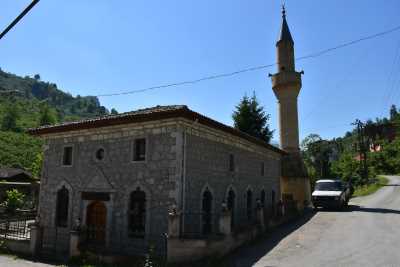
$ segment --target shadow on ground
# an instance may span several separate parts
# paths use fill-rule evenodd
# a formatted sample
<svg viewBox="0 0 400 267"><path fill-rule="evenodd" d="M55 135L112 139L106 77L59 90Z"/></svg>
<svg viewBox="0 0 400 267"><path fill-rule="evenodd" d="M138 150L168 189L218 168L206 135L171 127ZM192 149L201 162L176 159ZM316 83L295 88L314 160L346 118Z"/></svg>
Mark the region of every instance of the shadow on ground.
<svg viewBox="0 0 400 267"><path fill-rule="evenodd" d="M315 211L308 211L301 217L288 222L278 227L273 229L267 234L258 240L254 241L246 247L240 248L232 253L226 257L223 262L218 266L241 267L251 267L263 257L271 251L279 242L305 224L316 214Z"/></svg>
<svg viewBox="0 0 400 267"><path fill-rule="evenodd" d="M391 214L399 214L400 216L400 210L389 209L381 208L372 208L364 207L357 205L350 205L346 208L341 210L329 209L320 209L317 211L322 212L368 212L372 213Z"/></svg>
<svg viewBox="0 0 400 267"><path fill-rule="evenodd" d="M373 213L390 214L399 214L400 216L400 210L389 209L381 208L373 208L363 207L356 205L349 205L349 206L347 210L351 212L357 211L358 212L368 212Z"/></svg>

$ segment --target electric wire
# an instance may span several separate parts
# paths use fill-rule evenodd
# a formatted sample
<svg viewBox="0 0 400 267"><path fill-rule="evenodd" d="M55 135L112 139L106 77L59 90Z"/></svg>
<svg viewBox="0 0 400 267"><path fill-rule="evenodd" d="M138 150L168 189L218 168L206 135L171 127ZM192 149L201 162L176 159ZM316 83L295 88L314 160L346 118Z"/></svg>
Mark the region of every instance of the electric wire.
<svg viewBox="0 0 400 267"><path fill-rule="evenodd" d="M252 67L231 72L207 76L200 78L192 80L183 81L149 87L135 90L123 91L114 93L100 94L95 96L100 97L105 97L126 95L138 93L142 93L147 91L166 88L198 83L200 82L217 79L224 78L244 73L249 72L266 69L274 66L278 64L276 62L270 64ZM319 57L325 54L329 53L338 49L344 48L364 41L372 39L389 34L396 31L400 30L400 26L396 26L396 27L377 33L347 42L330 48L324 49L314 53L300 57L296 58L296 61Z"/></svg>

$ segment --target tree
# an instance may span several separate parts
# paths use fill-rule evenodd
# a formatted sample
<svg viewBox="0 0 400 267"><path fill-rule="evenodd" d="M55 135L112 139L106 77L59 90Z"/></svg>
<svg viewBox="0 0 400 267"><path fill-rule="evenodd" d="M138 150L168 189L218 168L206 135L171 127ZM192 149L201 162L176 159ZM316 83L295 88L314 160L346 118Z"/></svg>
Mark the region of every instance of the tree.
<svg viewBox="0 0 400 267"><path fill-rule="evenodd" d="M2 120L1 129L4 131L18 131L17 122L20 116L19 111L17 106L14 106L10 104L7 104L4 111L4 115Z"/></svg>
<svg viewBox="0 0 400 267"><path fill-rule="evenodd" d="M334 140L323 140L319 135L315 134L309 134L301 143L302 154L307 168L310 173L316 176L311 178L328 178L333 176L331 168L331 163L337 155L339 150L339 144Z"/></svg>
<svg viewBox="0 0 400 267"><path fill-rule="evenodd" d="M390 109L390 120L392 121L399 115L396 105L392 105Z"/></svg>
<svg viewBox="0 0 400 267"><path fill-rule="evenodd" d="M269 129L268 122L271 116L264 111L264 107L259 104L254 92L253 95L250 99L246 94L242 99L239 104L235 108L237 109L233 112L232 117L234 121L234 127L239 130L255 137L263 140L269 143L273 136L274 131Z"/></svg>
<svg viewBox="0 0 400 267"><path fill-rule="evenodd" d="M21 191L20 193L17 189L13 189L11 190L7 190L6 193L5 201L2 203L6 209L7 212L10 213L14 213L18 208L22 208L24 204L25 196Z"/></svg>
<svg viewBox="0 0 400 267"><path fill-rule="evenodd" d="M42 153L38 153L36 156L29 169L34 178L39 178L41 174L41 170L43 162L43 155Z"/></svg>
<svg viewBox="0 0 400 267"><path fill-rule="evenodd" d="M53 111L49 106L48 104L42 104L40 108L39 123L40 126L51 125L56 123L57 122L57 118Z"/></svg>
<svg viewBox="0 0 400 267"><path fill-rule="evenodd" d="M335 173L339 175L343 180L347 181L351 181L356 185L360 183L360 175L359 177L360 165L358 161L357 161L351 153L345 153L343 154L342 154L338 161L333 162L333 167L332 167Z"/></svg>
<svg viewBox="0 0 400 267"><path fill-rule="evenodd" d="M40 81L41 77L40 74L35 74L34 77L35 80Z"/></svg>
<svg viewBox="0 0 400 267"><path fill-rule="evenodd" d="M118 111L114 108L111 109L111 114L113 115L117 115L118 113Z"/></svg>
<svg viewBox="0 0 400 267"><path fill-rule="evenodd" d="M323 139L317 134L310 134L305 138L303 140L300 146L302 151L308 151L312 144L316 142L320 141Z"/></svg>

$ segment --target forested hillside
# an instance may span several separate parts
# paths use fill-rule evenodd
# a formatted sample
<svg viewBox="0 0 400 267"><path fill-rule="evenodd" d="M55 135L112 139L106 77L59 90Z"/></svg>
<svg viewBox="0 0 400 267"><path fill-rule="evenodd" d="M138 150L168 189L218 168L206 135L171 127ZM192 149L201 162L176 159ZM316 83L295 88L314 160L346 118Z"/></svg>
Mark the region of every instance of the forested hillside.
<svg viewBox="0 0 400 267"><path fill-rule="evenodd" d="M341 178L348 181L351 180L355 185L368 183L369 178L375 178L377 174L400 174L400 112L394 104L390 109L390 116L387 118L377 118L375 121L369 120L365 122L357 121L354 124L354 128L351 132L347 132L345 136L329 140L323 139L317 134L312 134L304 139L301 146L303 157L305 161L308 172L313 181L323 178Z"/></svg>
<svg viewBox="0 0 400 267"><path fill-rule="evenodd" d="M47 82L42 81L39 74L34 75L34 77L22 77L9 73L4 72L0 68L0 166L17 167L33 172L35 176L39 175L39 169L41 158L41 141L36 138L31 137L24 133L29 128L52 124L59 122L75 120L99 116L108 114L109 112L105 107L100 105L98 98L93 96L74 96L59 89L55 83ZM113 108L111 113L117 113Z"/></svg>

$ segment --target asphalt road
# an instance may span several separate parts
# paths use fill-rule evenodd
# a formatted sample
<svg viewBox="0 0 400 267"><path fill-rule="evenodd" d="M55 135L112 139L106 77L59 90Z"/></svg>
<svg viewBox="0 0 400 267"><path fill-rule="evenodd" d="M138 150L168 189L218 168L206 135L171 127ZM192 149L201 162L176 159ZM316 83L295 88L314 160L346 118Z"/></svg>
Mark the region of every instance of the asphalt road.
<svg viewBox="0 0 400 267"><path fill-rule="evenodd" d="M300 221L279 228L263 241L241 250L231 259L230 266L235 267L241 267L294 266L298 267L321 266L386 266L400 266L400 177L388 176L390 183L374 194L366 197L355 198L351 200L349 209L342 211L320 211L308 215Z"/></svg>

